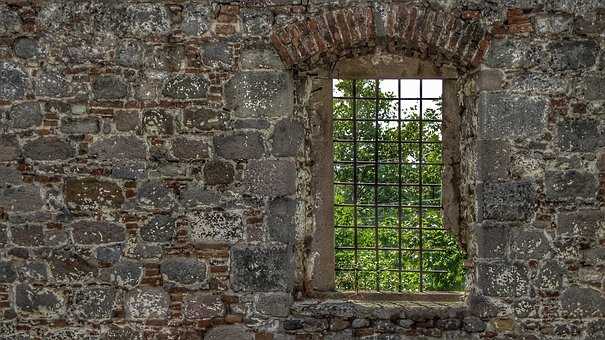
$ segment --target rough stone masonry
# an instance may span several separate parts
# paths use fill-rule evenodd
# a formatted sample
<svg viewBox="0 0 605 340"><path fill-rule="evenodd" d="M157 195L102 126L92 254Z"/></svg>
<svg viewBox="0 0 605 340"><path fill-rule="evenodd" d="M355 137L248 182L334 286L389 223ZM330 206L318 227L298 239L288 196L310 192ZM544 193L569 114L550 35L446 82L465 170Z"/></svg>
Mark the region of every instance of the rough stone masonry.
<svg viewBox="0 0 605 340"><path fill-rule="evenodd" d="M605 339L605 3L600 0L433 0L429 1L281 0L36 1L3 0L0 9L0 339L355 339ZM394 300L379 302L312 299L305 288L309 227L305 222L311 200L304 188L309 179L309 111L300 74L349 56L388 52L448 63L458 69L464 81L460 96L466 114L463 159L465 212L469 272L465 302L453 303Z"/></svg>

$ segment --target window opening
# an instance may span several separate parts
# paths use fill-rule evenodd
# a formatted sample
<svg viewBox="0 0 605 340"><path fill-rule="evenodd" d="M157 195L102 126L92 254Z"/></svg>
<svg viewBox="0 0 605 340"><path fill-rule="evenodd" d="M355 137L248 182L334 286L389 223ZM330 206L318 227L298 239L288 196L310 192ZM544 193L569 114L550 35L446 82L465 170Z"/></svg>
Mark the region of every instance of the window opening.
<svg viewBox="0 0 605 340"><path fill-rule="evenodd" d="M443 81L439 79L370 79L342 80L334 79L333 84L334 223L335 232L336 288L342 291L386 291L413 292L462 289L464 280L463 257L454 238L443 227L442 190L443 151L442 128L442 101Z"/></svg>

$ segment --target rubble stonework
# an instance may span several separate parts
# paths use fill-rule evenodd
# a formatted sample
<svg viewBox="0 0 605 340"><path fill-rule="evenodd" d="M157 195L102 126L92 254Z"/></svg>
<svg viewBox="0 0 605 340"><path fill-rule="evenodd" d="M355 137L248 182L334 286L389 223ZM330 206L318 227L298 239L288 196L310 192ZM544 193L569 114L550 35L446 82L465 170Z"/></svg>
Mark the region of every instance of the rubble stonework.
<svg viewBox="0 0 605 340"><path fill-rule="evenodd" d="M23 0L0 2L0 339L268 339L605 339L605 4L598 0L571 1L377 0L248 0L120 1ZM314 131L310 84L320 76L313 70L331 67L337 60L362 55L417 57L455 70L460 77L461 133L460 229L457 234L469 256L465 301L409 301L419 297L381 301L312 298L307 281L312 262L313 225L307 223L316 203L310 189Z"/></svg>

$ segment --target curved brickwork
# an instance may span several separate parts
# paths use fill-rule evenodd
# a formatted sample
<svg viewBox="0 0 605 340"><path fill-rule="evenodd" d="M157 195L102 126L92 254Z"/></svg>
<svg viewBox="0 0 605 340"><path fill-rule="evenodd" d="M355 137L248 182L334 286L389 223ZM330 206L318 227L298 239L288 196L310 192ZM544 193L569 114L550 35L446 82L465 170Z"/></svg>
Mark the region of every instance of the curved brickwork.
<svg viewBox="0 0 605 340"><path fill-rule="evenodd" d="M271 37L272 42L284 62L289 65L314 64L321 60L351 54L360 49L367 49L381 43L385 44L390 51L409 50L420 56L433 58L442 55L460 65L468 67L477 66L482 62L490 42L489 30L476 18L471 15L457 15L443 9L428 8L406 4L393 4L379 10L368 6L339 9L326 11L294 21L273 31Z"/></svg>

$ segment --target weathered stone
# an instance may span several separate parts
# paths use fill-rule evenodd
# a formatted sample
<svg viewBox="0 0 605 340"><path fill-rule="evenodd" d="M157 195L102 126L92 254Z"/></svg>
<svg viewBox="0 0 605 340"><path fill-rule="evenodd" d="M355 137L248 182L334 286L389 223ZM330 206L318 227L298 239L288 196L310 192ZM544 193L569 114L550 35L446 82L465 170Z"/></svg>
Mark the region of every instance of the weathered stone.
<svg viewBox="0 0 605 340"><path fill-rule="evenodd" d="M116 296L116 290L111 287L93 287L89 288L84 288L76 291L74 298L74 311L78 318L83 319L108 319L112 317L113 311L113 307Z"/></svg>
<svg viewBox="0 0 605 340"><path fill-rule="evenodd" d="M242 8L240 12L241 14L242 26L244 34L256 36L259 35L267 35L271 27L273 21L273 17L272 12L265 8L261 9L257 8Z"/></svg>
<svg viewBox="0 0 605 340"><path fill-rule="evenodd" d="M15 135L8 135L2 134L4 135L0 135L0 161L10 161L15 160L19 157L21 153L19 143Z"/></svg>
<svg viewBox="0 0 605 340"><path fill-rule="evenodd" d="M8 113L9 124L13 128L20 129L24 129L32 127L37 127L42 123L43 117L40 104L37 102L24 102L12 106Z"/></svg>
<svg viewBox="0 0 605 340"><path fill-rule="evenodd" d="M472 333L482 332L486 329L487 325L484 321L476 317L471 316L469 317L465 317L462 322L463 322L463 327L465 331Z"/></svg>
<svg viewBox="0 0 605 340"><path fill-rule="evenodd" d="M225 86L225 99L227 108L233 111L233 116L241 118L277 117L290 114L293 109L293 85L290 76L287 72L254 72L247 71L236 74Z"/></svg>
<svg viewBox="0 0 605 340"><path fill-rule="evenodd" d="M128 94L128 85L120 78L116 76L110 75L101 75L96 78L92 86L93 92L96 99L120 99L125 98Z"/></svg>
<svg viewBox="0 0 605 340"><path fill-rule="evenodd" d="M13 226L10 228L11 234L11 239L14 244L27 247L34 247L43 246L45 241L43 226L39 225L34 225L26 224L24 225Z"/></svg>
<svg viewBox="0 0 605 340"><path fill-rule="evenodd" d="M75 157L75 149L68 141L55 137L41 137L28 142L23 147L23 152L24 156L33 160L44 161L63 160Z"/></svg>
<svg viewBox="0 0 605 340"><path fill-rule="evenodd" d="M561 289L563 280L564 274L567 270L561 264L554 260L549 260L541 267L538 275L535 281L536 287L541 290L546 291L553 292L557 292Z"/></svg>
<svg viewBox="0 0 605 340"><path fill-rule="evenodd" d="M16 64L8 62L0 62L0 100L14 100L23 98L25 94L25 88L28 77L26 73Z"/></svg>
<svg viewBox="0 0 605 340"><path fill-rule="evenodd" d="M5 210L15 212L29 212L41 209L45 203L42 199L39 187L32 185L25 185L23 186L1 189L0 190L0 207L3 207Z"/></svg>
<svg viewBox="0 0 605 340"><path fill-rule="evenodd" d="M234 243L243 240L244 227L242 221L242 217L238 214L226 211L205 210L197 212L191 219L190 228L190 236L194 242L211 243Z"/></svg>
<svg viewBox="0 0 605 340"><path fill-rule="evenodd" d="M201 206L215 206L221 201L221 196L217 192L211 191L206 188L202 186L196 185L188 185L188 187L180 193L179 200L184 206L189 208Z"/></svg>
<svg viewBox="0 0 605 340"><path fill-rule="evenodd" d="M518 297L527 294L529 287L529 283L527 275L528 270L524 266L517 264L493 263L479 263L477 267L477 286L482 289L484 294L488 296L501 297Z"/></svg>
<svg viewBox="0 0 605 340"><path fill-rule="evenodd" d="M65 309L65 304L61 296L45 288L35 288L26 284L20 284L16 286L15 293L15 304L20 312L21 311L39 314L43 316L55 316L63 314Z"/></svg>
<svg viewBox="0 0 605 340"><path fill-rule="evenodd" d="M210 7L200 4L187 4L184 9L184 16L182 24L182 29L185 34L195 36L203 34L207 32L210 28L209 17L210 11Z"/></svg>
<svg viewBox="0 0 605 340"><path fill-rule="evenodd" d="M151 206L157 208L164 209L168 209L174 206L174 199L172 196L171 191L162 181L158 180L152 180L141 183L139 187L137 196L138 200L141 204Z"/></svg>
<svg viewBox="0 0 605 340"><path fill-rule="evenodd" d="M229 184L233 182L234 178L234 167L230 163L223 161L217 160L213 160L208 162L204 166L204 180L207 185Z"/></svg>
<svg viewBox="0 0 605 340"><path fill-rule="evenodd" d="M599 320L595 320L588 323L586 331L586 340L597 340L605 338L605 320L601 319Z"/></svg>
<svg viewBox="0 0 605 340"><path fill-rule="evenodd" d="M293 302L292 296L288 293L261 293L254 296L254 307L256 311L261 313L267 315L278 317L287 317L289 313L290 306Z"/></svg>
<svg viewBox="0 0 605 340"><path fill-rule="evenodd" d="M91 134L98 133L100 129L99 122L96 118L91 117L81 118L68 118L70 117L61 119L61 131L65 134Z"/></svg>
<svg viewBox="0 0 605 340"><path fill-rule="evenodd" d="M167 242L172 241L176 234L176 229L175 219L168 215L156 215L146 224L140 229L141 238L146 241L151 242Z"/></svg>
<svg viewBox="0 0 605 340"><path fill-rule="evenodd" d="M136 4L129 4L126 10L127 26L130 33L137 36L145 37L151 35L168 33L170 29L170 13L164 4L144 3L138 3Z"/></svg>
<svg viewBox="0 0 605 340"><path fill-rule="evenodd" d="M6 6L2 6L0 9L0 35L3 35L18 32L22 30L22 21L18 13L10 8Z"/></svg>
<svg viewBox="0 0 605 340"><path fill-rule="evenodd" d="M510 235L510 228L508 225L488 224L484 224L476 228L478 256L482 258L504 258L507 253Z"/></svg>
<svg viewBox="0 0 605 340"><path fill-rule="evenodd" d="M42 73L38 75L34 81L35 95L41 97L51 97L58 98L65 97L69 95L69 84L67 80L64 75L59 72L55 71L48 71Z"/></svg>
<svg viewBox="0 0 605 340"><path fill-rule="evenodd" d="M88 258L73 250L67 249L54 249L49 256L49 264L52 277L58 282L71 284L76 281L78 282L90 280L97 275L97 269L92 258Z"/></svg>
<svg viewBox="0 0 605 340"><path fill-rule="evenodd" d="M485 69L487 70L482 70L479 74L477 78L476 84L477 90L482 91L495 91L501 89L504 77L504 73L502 71L495 69Z"/></svg>
<svg viewBox="0 0 605 340"><path fill-rule="evenodd" d="M155 319L162 320L169 317L169 308L170 300L168 295L162 288L138 288L127 293L125 299L125 313L127 319Z"/></svg>
<svg viewBox="0 0 605 340"><path fill-rule="evenodd" d="M479 98L479 123L480 133L487 138L532 138L541 136L545 125L546 102L543 98L522 96L513 96L501 93L489 93L483 92Z"/></svg>
<svg viewBox="0 0 605 340"><path fill-rule="evenodd" d="M590 76L585 78L584 82L585 86L585 91L584 96L586 100L605 100L605 95L602 90L605 86L605 77L598 77ZM601 138L601 146L603 143L603 135Z"/></svg>
<svg viewBox="0 0 605 340"><path fill-rule="evenodd" d="M267 210L268 211L267 218L267 227L270 238L275 241L291 244L294 242L296 231L296 224L295 217L297 205L296 200L288 198L275 198L269 202Z"/></svg>
<svg viewBox="0 0 605 340"><path fill-rule="evenodd" d="M601 230L605 224L605 213L596 209L594 210L580 210L573 212L564 212L557 215L557 223L559 235L579 240L584 243L589 243L597 239L597 230Z"/></svg>
<svg viewBox="0 0 605 340"><path fill-rule="evenodd" d="M478 317L483 318L488 318L496 316L498 313L498 308L495 304L490 301L490 299L482 295L478 295L475 293L471 293L468 298L467 301L471 314Z"/></svg>
<svg viewBox="0 0 605 340"><path fill-rule="evenodd" d="M154 49L150 63L148 67L154 69L165 71L175 72L179 71L182 67L185 60L185 47L181 44L171 44L169 45L161 46Z"/></svg>
<svg viewBox="0 0 605 340"><path fill-rule="evenodd" d="M586 288L573 286L564 290L561 295L561 305L563 313L568 317L578 318L593 317L599 318L605 316L605 300L599 291L591 288Z"/></svg>
<svg viewBox="0 0 605 340"><path fill-rule="evenodd" d="M269 121L266 119L238 119L233 122L233 125L234 129L254 129L261 130L268 129L270 126Z"/></svg>
<svg viewBox="0 0 605 340"><path fill-rule="evenodd" d="M121 328L117 327L113 327L106 331L108 332L103 333L100 339L103 340L143 340L142 334L140 331L127 327Z"/></svg>
<svg viewBox="0 0 605 340"><path fill-rule="evenodd" d="M244 174L244 192L254 195L267 196L285 196L294 194L296 191L296 166L293 160L250 160Z"/></svg>
<svg viewBox="0 0 605 340"><path fill-rule="evenodd" d="M112 282L121 287L134 287L138 286L142 278L143 274L143 267L140 263L133 261L125 260L120 261L112 267L109 273L109 281Z"/></svg>
<svg viewBox="0 0 605 340"><path fill-rule="evenodd" d="M131 162L125 161L127 162L119 163L112 167L111 172L111 176L115 178L137 180L142 179L146 177L146 164L142 162Z"/></svg>
<svg viewBox="0 0 605 340"><path fill-rule="evenodd" d="M275 125L272 137L272 154L276 156L295 156L302 145L304 141L304 126L300 121L288 119L285 119L280 121Z"/></svg>
<svg viewBox="0 0 605 340"><path fill-rule="evenodd" d="M75 223L71 224L73 238L76 243L88 245L89 244L102 244L120 242L126 241L126 231L124 227L115 223L100 221L80 221Z"/></svg>
<svg viewBox="0 0 605 340"><path fill-rule="evenodd" d="M550 16L536 17L536 32L543 34L556 34L564 32L570 29L572 21L572 18L562 15L548 15Z"/></svg>
<svg viewBox="0 0 605 340"><path fill-rule="evenodd" d="M209 85L209 81L205 77L198 75L191 75L179 74L172 77L164 83L162 94L166 97L177 99L197 99L206 98Z"/></svg>
<svg viewBox="0 0 605 340"><path fill-rule="evenodd" d="M225 113L221 111L208 108L201 108L197 109L185 109L183 113L183 123L185 127L200 130L204 130L223 129L225 125Z"/></svg>
<svg viewBox="0 0 605 340"><path fill-rule="evenodd" d="M254 338L253 334L247 330L244 326L240 325L220 325L213 327L207 331L204 337L204 340L223 340L228 339L249 340L253 340Z"/></svg>
<svg viewBox="0 0 605 340"><path fill-rule="evenodd" d="M229 159L250 159L261 158L265 152L263 139L260 133L256 132L237 132L230 135L220 135L214 137L214 145L218 156Z"/></svg>
<svg viewBox="0 0 605 340"><path fill-rule="evenodd" d="M141 128L142 120L138 112L126 111L119 111L114 113L113 119L115 124L118 131L135 131Z"/></svg>
<svg viewBox="0 0 605 340"><path fill-rule="evenodd" d="M87 210L94 210L102 208L119 208L124 202L124 197L121 188L116 184L112 182L99 180L92 177L78 179L76 178L67 178L64 185L64 199L67 206L72 209Z"/></svg>
<svg viewBox="0 0 605 340"><path fill-rule="evenodd" d="M509 39L495 39L489 49L485 62L488 66L496 68L515 68L528 67L535 64L535 60L534 53L538 53L531 50L532 47L528 45L525 41Z"/></svg>
<svg viewBox="0 0 605 340"><path fill-rule="evenodd" d="M17 274L12 263L8 261L0 261L0 283L5 284L14 282L17 278Z"/></svg>
<svg viewBox="0 0 605 340"><path fill-rule="evenodd" d="M28 282L42 282L48 280L48 268L45 262L28 262L18 267L18 274L21 281Z"/></svg>
<svg viewBox="0 0 605 340"><path fill-rule="evenodd" d="M292 288L293 280L293 270L291 260L291 252L289 246L272 244L268 245L255 245L237 244L231 248L231 286L234 291L254 291L258 292L279 291L283 291L287 292Z"/></svg>
<svg viewBox="0 0 605 340"><path fill-rule="evenodd" d="M220 295L214 295L206 293L195 293L186 295L183 302L185 319L209 319L224 316L226 309L224 304Z"/></svg>
<svg viewBox="0 0 605 340"><path fill-rule="evenodd" d="M241 58L241 68L245 70L266 69L280 69L285 68L278 54L272 49L268 49L250 48L242 51Z"/></svg>
<svg viewBox="0 0 605 340"><path fill-rule="evenodd" d="M119 261L121 257L122 253L122 245L112 245L110 246L96 247L96 259L101 262L109 263L113 264Z"/></svg>
<svg viewBox="0 0 605 340"><path fill-rule="evenodd" d="M223 68L228 69L233 66L233 47L226 43L209 43L201 46L201 54L204 64L214 68Z"/></svg>
<svg viewBox="0 0 605 340"><path fill-rule="evenodd" d="M19 185L23 184L23 178L22 174L18 170L11 167L0 166L0 187L4 187L8 185Z"/></svg>
<svg viewBox="0 0 605 340"><path fill-rule="evenodd" d="M480 178L485 181L500 180L509 178L511 169L511 152L510 144L501 140L481 140L479 143L478 157L479 157L478 165Z"/></svg>
<svg viewBox="0 0 605 340"><path fill-rule="evenodd" d="M601 146L605 146L605 134L599 132L598 127L598 122L590 119L583 119L579 120L567 120L558 124L558 145L563 151L578 152L590 152Z"/></svg>
<svg viewBox="0 0 605 340"><path fill-rule="evenodd" d="M103 160L118 159L133 160L145 160L147 157L147 147L144 140L134 136L115 136L101 139L100 139L91 144L89 148L89 154Z"/></svg>
<svg viewBox="0 0 605 340"><path fill-rule="evenodd" d="M120 42L119 46L117 47L116 54L116 64L127 67L137 68L143 65L145 61L145 45L141 41L132 39L128 39Z"/></svg>
<svg viewBox="0 0 605 340"><path fill-rule="evenodd" d="M588 67L595 65L597 55L599 48L595 42L591 40L582 41L568 40L562 40L562 41L551 43L547 47L551 55L549 66L557 70L575 70Z"/></svg>
<svg viewBox="0 0 605 340"><path fill-rule="evenodd" d="M545 175L545 189L546 199L550 201L559 201L579 198L582 199L592 199L596 198L598 187L598 181L594 174L576 170L568 170L560 172L547 171Z"/></svg>
<svg viewBox="0 0 605 340"><path fill-rule="evenodd" d="M195 259L189 258L182 258L172 257L174 258L169 258L163 261L160 266L160 270L164 278L165 282L168 282L179 285L197 285L202 284L206 281L207 275L207 268L206 264Z"/></svg>
<svg viewBox="0 0 605 340"><path fill-rule="evenodd" d="M518 259L542 259L550 250L549 242L543 231L537 230L515 230L512 236L511 253Z"/></svg>
<svg viewBox="0 0 605 340"><path fill-rule="evenodd" d="M144 112L142 122L143 129L146 134L157 135L174 134L174 117L169 113L163 110L149 110Z"/></svg>
<svg viewBox="0 0 605 340"><path fill-rule="evenodd" d="M531 217L535 209L535 185L527 181L518 181L514 182L486 183L478 187L479 209L479 215L481 220L504 220L508 221L517 220L526 220Z"/></svg>
<svg viewBox="0 0 605 340"><path fill-rule="evenodd" d="M178 159L183 160L198 160L207 158L209 153L208 150L208 144L204 141L181 137L177 137L172 142L172 152L174 156Z"/></svg>

